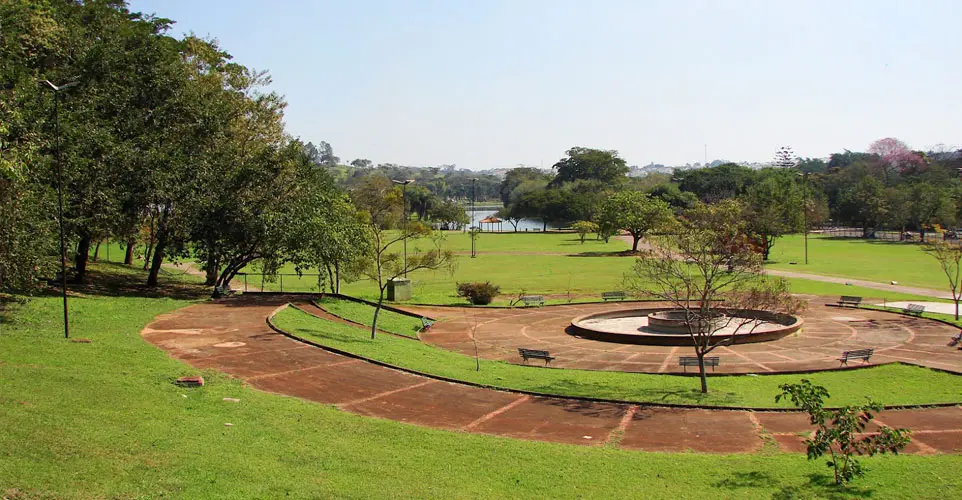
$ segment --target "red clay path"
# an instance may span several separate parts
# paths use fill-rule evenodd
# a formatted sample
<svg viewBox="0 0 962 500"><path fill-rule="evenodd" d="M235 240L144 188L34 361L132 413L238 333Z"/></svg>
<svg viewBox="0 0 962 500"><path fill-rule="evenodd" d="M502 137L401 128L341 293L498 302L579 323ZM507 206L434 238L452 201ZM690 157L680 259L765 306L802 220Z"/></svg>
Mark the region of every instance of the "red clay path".
<svg viewBox="0 0 962 500"><path fill-rule="evenodd" d="M622 448L655 451L691 451L721 453L754 452L771 440L782 450L795 452L803 450L799 434L811 430L803 414L666 408L638 405L585 402L571 399L536 397L433 380L338 355L292 340L271 330L264 321L271 312L297 297L272 295L243 297L199 304L162 315L142 331L143 338L198 368L214 368L242 379L255 388L335 405L346 411L430 427L535 440L590 445L611 444ZM885 425L910 427L914 432L910 453L962 453L962 407L885 411L878 417Z"/></svg>

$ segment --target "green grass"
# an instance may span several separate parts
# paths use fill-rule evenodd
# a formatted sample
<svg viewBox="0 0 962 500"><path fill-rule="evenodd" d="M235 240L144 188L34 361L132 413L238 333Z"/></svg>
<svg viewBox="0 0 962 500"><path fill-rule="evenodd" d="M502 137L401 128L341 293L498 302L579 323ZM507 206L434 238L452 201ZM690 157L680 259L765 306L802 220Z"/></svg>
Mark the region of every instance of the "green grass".
<svg viewBox="0 0 962 500"><path fill-rule="evenodd" d="M721 455L650 453L526 441L435 430L354 415L327 406L253 390L239 380L211 371L202 371L208 385L196 390L173 386L174 377L198 372L142 340L137 332L155 316L192 303L188 300L92 295L71 301L74 336L92 339L92 344L73 344L60 338L59 301L56 297L37 298L12 310L0 327L0 494L17 498L386 498L725 498L868 496L875 498L948 498L962 493L961 456L891 456L866 458L869 475L844 490L830 485L825 464L806 461L805 455L767 451L749 455ZM224 402L224 397L240 398L240 403Z"/></svg>
<svg viewBox="0 0 962 500"><path fill-rule="evenodd" d="M345 319L371 327L375 307L366 304L329 297L325 297L317 302L321 307L330 313ZM417 338L417 333L423 326L422 321L417 318L382 309L379 314L378 321L378 329L395 334L413 338Z"/></svg>
<svg viewBox="0 0 962 500"><path fill-rule="evenodd" d="M480 360L481 369L477 372L474 358L428 345L385 336L372 340L363 329L314 317L297 309L288 308L276 315L275 325L294 335L376 360L434 375L497 387L566 396L595 397L640 402L691 404L771 408L776 406L789 407L785 402L779 405L774 402L780 384L799 381L799 375L731 376L709 378L709 394L701 394L697 377L619 372L547 369L523 366L492 360ZM813 382L826 387L832 395L831 405L844 405L863 401L866 395L887 405L904 405L960 401L957 376L923 368L900 365L887 365L873 368L850 371L829 371L804 375Z"/></svg>
<svg viewBox="0 0 962 500"><path fill-rule="evenodd" d="M808 239L809 253L809 265L804 264L803 235L788 235L777 240L772 250L768 267L806 273L862 279L883 283L895 281L902 285L923 287L947 291L947 279L942 272L936 259L922 251L919 244L857 239L834 238L810 235ZM794 266L789 262L798 262Z"/></svg>

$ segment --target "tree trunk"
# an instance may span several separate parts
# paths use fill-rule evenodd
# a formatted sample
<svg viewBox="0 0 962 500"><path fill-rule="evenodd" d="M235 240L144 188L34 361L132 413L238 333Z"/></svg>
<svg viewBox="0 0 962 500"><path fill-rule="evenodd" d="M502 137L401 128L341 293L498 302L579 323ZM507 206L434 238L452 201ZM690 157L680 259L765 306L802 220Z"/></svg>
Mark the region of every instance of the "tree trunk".
<svg viewBox="0 0 962 500"><path fill-rule="evenodd" d="M143 269L146 270L149 268L152 255L153 255L154 245L154 237L151 233L151 237L149 242L145 249L144 262Z"/></svg>
<svg viewBox="0 0 962 500"><path fill-rule="evenodd" d="M547 220L545 219L543 219L543 232L546 232Z"/></svg>
<svg viewBox="0 0 962 500"><path fill-rule="evenodd" d="M86 276L86 269L89 256L89 250L91 239L89 235L82 235L78 243L77 250L75 257L75 263L76 273L74 279L76 283L84 283Z"/></svg>
<svg viewBox="0 0 962 500"><path fill-rule="evenodd" d="M704 395L708 393L707 378L706 367L705 369L704 358L705 354L701 352L697 352L699 367L701 387L701 391Z"/></svg>
<svg viewBox="0 0 962 500"><path fill-rule="evenodd" d="M371 338L372 340L376 338L377 324L380 310L381 310L384 298L385 288L381 287L380 292L379 298L374 314L371 330Z"/></svg>
<svg viewBox="0 0 962 500"><path fill-rule="evenodd" d="M96 243L93 258L93 262L97 262L99 258L99 251L103 240L98 240Z"/></svg>
<svg viewBox="0 0 962 500"><path fill-rule="evenodd" d="M335 269L334 277L335 293L340 293L340 278L339 265L339 261L335 261L334 271Z"/></svg>
<svg viewBox="0 0 962 500"><path fill-rule="evenodd" d="M147 285L151 287L157 286L158 282L158 278L168 237L167 230L167 225L166 214L163 214L158 226L157 235L157 241L153 251L153 256L150 267L150 271L148 276Z"/></svg>
<svg viewBox="0 0 962 500"><path fill-rule="evenodd" d="M124 264L129 266L133 264L133 256L135 244L135 240L132 238L126 241L126 249L124 261Z"/></svg>
<svg viewBox="0 0 962 500"><path fill-rule="evenodd" d="M638 234L637 235L633 233L632 235L633 239L632 252L637 252L637 248L642 235Z"/></svg>
<svg viewBox="0 0 962 500"><path fill-rule="evenodd" d="M960 299L956 298L954 302L955 302L955 320L958 321L960 317Z"/></svg>
<svg viewBox="0 0 962 500"><path fill-rule="evenodd" d="M217 283L219 271L218 259L212 255L208 255L207 262L205 268L206 273L205 280L205 286L213 286Z"/></svg>

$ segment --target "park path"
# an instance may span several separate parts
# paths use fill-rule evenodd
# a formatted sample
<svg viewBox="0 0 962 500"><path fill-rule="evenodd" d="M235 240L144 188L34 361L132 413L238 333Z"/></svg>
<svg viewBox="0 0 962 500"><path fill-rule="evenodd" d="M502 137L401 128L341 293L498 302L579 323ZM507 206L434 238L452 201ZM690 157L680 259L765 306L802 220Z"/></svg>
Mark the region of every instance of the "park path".
<svg viewBox="0 0 962 500"><path fill-rule="evenodd" d="M804 452L801 434L811 429L802 413L685 409L584 401L570 398L541 397L451 383L407 373L313 347L272 331L265 318L291 301L309 307L306 295L246 294L239 297L196 304L158 317L140 333L146 340L199 369L216 369L241 379L255 388L337 406L344 411L434 428L526 439L584 445L606 445L629 449L676 452L747 453L759 451L767 443L787 452ZM884 411L878 418L888 426L907 426L915 432L908 453L962 453L962 407Z"/></svg>
<svg viewBox="0 0 962 500"><path fill-rule="evenodd" d="M838 284L849 284L861 287L887 291L944 299L952 299L952 295L944 291L931 289L888 284L871 281L852 278L829 276L766 268L765 272L770 275L789 278L796 278Z"/></svg>

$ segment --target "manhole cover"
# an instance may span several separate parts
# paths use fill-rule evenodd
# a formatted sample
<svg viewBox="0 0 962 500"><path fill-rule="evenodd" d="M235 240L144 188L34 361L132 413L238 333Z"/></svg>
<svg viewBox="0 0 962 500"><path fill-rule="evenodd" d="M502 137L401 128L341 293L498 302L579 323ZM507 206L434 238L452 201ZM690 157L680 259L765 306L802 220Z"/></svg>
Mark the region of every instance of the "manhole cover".
<svg viewBox="0 0 962 500"><path fill-rule="evenodd" d="M231 348L240 347L246 345L244 342L225 342L223 343L215 344L214 347L223 348Z"/></svg>

